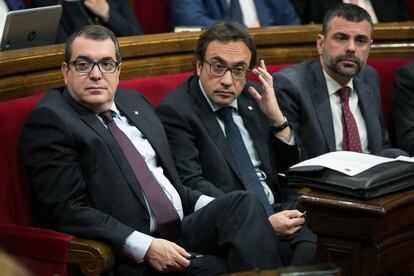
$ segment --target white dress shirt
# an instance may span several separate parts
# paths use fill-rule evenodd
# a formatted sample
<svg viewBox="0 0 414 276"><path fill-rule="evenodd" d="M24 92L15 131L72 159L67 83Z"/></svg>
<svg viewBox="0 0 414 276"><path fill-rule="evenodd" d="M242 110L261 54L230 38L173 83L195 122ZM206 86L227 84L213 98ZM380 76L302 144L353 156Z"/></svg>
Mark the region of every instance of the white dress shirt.
<svg viewBox="0 0 414 276"><path fill-rule="evenodd" d="M9 11L9 9L6 2L4 0L0 0L0 42L4 29L5 22L6 20L7 14Z"/></svg>
<svg viewBox="0 0 414 276"><path fill-rule="evenodd" d="M183 209L181 199L178 193L167 177L165 177L163 170L157 163L157 156L150 143L138 128L130 124L125 116L122 116L114 103L110 109L114 115L114 121L120 130L125 133L137 149L144 159L153 175L162 188L168 198L172 203L176 210L181 220L183 219ZM124 253L138 262L142 262L147 251L153 239L153 237L135 230L126 240L123 249ZM203 207L212 201L214 198L202 195L196 203L194 212L195 211ZM155 232L158 227L153 213L149 207L147 200L144 196L150 215L150 229L151 233ZM103 120L98 116L101 122L104 124Z"/></svg>
<svg viewBox="0 0 414 276"><path fill-rule="evenodd" d="M330 103L332 114L335 137L336 151L343 151L343 134L342 113L342 109L340 97L338 91L342 86L334 80L323 70L327 85ZM362 150L365 153L369 153L368 148L368 140L366 126L365 122L358 104L358 96L356 92L353 88L353 81L352 79L345 85L352 89L351 90L349 101L349 106L352 113L355 119L357 125L358 131L360 138Z"/></svg>

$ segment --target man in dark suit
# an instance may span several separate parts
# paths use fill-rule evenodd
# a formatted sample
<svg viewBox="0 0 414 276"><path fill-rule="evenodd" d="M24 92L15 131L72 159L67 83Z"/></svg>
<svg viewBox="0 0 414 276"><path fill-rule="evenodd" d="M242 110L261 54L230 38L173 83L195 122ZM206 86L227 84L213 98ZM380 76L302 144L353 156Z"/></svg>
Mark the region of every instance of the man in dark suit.
<svg viewBox="0 0 414 276"><path fill-rule="evenodd" d="M368 10L375 15L376 19L373 23L384 22L396 22L409 20L409 16L407 10L406 0L395 0L391 1L387 0L358 0L360 6ZM347 1L335 0L292 0L292 1L303 24L315 23L316 24L322 23L326 12L334 7L338 4ZM348 3L353 3L353 0L346 2Z"/></svg>
<svg viewBox="0 0 414 276"><path fill-rule="evenodd" d="M115 275L156 275L160 272L185 273L191 275L212 275L245 270L278 268L281 264L277 249L278 239L257 199L248 193L238 192L219 199L214 199L182 185L176 170L165 133L161 123L144 97L136 92L118 89L121 60L119 45L113 33L104 27L90 24L68 38L62 70L66 86L62 91L56 90L49 92L29 116L22 131L20 149L30 179L34 213L40 224L46 227L73 234L79 237L101 240L111 246L115 256ZM191 260L189 250L203 255Z"/></svg>
<svg viewBox="0 0 414 276"><path fill-rule="evenodd" d="M221 21L236 21L248 27L254 27L280 25L287 25L300 24L300 21L293 6L289 0L268 1L264 0L238 0L236 11L239 12L234 12L235 8L231 8L233 0L171 0L170 3L172 26L192 26L209 27Z"/></svg>
<svg viewBox="0 0 414 276"><path fill-rule="evenodd" d="M398 149L391 148L389 137L384 125L381 108L379 78L377 72L371 67L366 64L370 49L373 25L370 16L364 9L352 4L340 4L327 13L324 20L322 33L317 35L317 49L319 53L319 59L303 62L278 72L274 74L274 86L280 106L294 131L300 137L302 152L305 159L314 157L329 152L339 150L348 150L362 152L391 157L395 157L406 153ZM345 88L349 93L346 100L341 100L340 94ZM350 120L343 119L353 116Z"/></svg>
<svg viewBox="0 0 414 276"><path fill-rule="evenodd" d="M414 156L414 62L413 62L401 67L395 74L393 97L394 101L394 120L396 133L395 136L397 145L408 152L410 156Z"/></svg>
<svg viewBox="0 0 414 276"><path fill-rule="evenodd" d="M315 237L304 225L303 213L298 210L297 202L288 197L293 194L282 188L278 180L278 171L282 172L289 166L297 161L298 154L291 131L279 108L273 91L271 75L267 71L263 60L260 66L254 69L256 62L256 50L254 42L245 28L235 23L221 23L213 26L200 36L195 51L196 76L191 77L188 81L166 96L156 109L166 129L178 171L183 184L211 196L218 197L235 190L246 190L254 192L262 201L263 206L268 209L269 218L276 232L282 237L287 238L282 244L287 246L282 252L286 265L290 262L289 253L293 254L291 264L297 265L312 262ZM232 127L227 125L221 112L229 110L242 137L236 141L228 131ZM259 95L260 89L246 82L246 74L249 69L260 78L264 91ZM248 170L252 170L253 179L246 180L244 175ZM235 150L233 145L244 145ZM245 156L239 156L242 151L247 151ZM247 160L242 165L240 160Z"/></svg>

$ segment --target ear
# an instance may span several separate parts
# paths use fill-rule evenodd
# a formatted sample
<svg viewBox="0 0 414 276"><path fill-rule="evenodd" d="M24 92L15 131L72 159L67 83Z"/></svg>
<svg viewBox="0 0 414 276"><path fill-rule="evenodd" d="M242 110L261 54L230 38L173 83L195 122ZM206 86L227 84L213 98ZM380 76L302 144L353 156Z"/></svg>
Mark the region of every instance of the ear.
<svg viewBox="0 0 414 276"><path fill-rule="evenodd" d="M201 75L202 65L203 67L203 62L199 60L196 60L195 64L196 66L196 70L197 76L200 76Z"/></svg>
<svg viewBox="0 0 414 276"><path fill-rule="evenodd" d="M317 50L320 56L321 55L322 55L324 47L324 35L322 34L318 34L317 37L316 42Z"/></svg>
<svg viewBox="0 0 414 276"><path fill-rule="evenodd" d="M69 65L65 62L63 62L61 67L61 71L63 75L64 79L65 85L67 85L67 81L69 70Z"/></svg>

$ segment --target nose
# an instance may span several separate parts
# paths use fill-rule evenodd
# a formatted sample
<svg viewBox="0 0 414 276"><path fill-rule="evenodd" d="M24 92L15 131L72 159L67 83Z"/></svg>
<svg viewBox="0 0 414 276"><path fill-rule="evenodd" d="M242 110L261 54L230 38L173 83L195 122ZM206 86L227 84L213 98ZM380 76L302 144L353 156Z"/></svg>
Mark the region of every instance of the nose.
<svg viewBox="0 0 414 276"><path fill-rule="evenodd" d="M221 81L222 85L226 86L227 87L232 85L233 83L233 78L231 74L231 71L229 70L228 69L222 77L221 76Z"/></svg>
<svg viewBox="0 0 414 276"><path fill-rule="evenodd" d="M102 76L102 74L97 64L94 64L93 68L92 69L89 74L89 77L92 79L97 80L95 79L100 79Z"/></svg>
<svg viewBox="0 0 414 276"><path fill-rule="evenodd" d="M354 53L355 51L355 41L353 39L349 39L347 46L347 51L350 52Z"/></svg>

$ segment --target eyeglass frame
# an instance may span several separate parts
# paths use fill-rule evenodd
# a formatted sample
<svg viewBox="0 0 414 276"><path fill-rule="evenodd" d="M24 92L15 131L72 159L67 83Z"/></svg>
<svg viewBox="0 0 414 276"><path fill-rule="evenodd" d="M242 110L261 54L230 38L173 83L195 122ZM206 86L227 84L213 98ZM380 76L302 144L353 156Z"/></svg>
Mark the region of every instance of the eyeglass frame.
<svg viewBox="0 0 414 276"><path fill-rule="evenodd" d="M247 73L251 70L248 68L243 68L244 70L244 76L241 78L235 77L233 71L233 69L237 68L241 68L240 66L236 66L230 67L223 64L219 62L215 63L205 60L202 61L210 66L210 73L217 77L221 77L225 75L228 71L230 71L232 78L238 80L242 80L246 79ZM212 67L217 64L219 64L225 68L227 69L221 74L214 73Z"/></svg>
<svg viewBox="0 0 414 276"><path fill-rule="evenodd" d="M86 75L91 73L95 66L97 66L99 71L103 74L111 74L115 73L118 68L120 64L120 62L112 60L113 59L109 60L92 61L88 59L75 59L77 60L73 60L66 62L69 65L73 65L75 69L76 72ZM93 65L92 66L90 70L86 72L87 71L83 72L78 71L76 64L77 61L84 61L88 62ZM115 67L113 71L111 72L106 72L108 71L103 72L100 66L100 65L105 62L113 62L115 65Z"/></svg>

